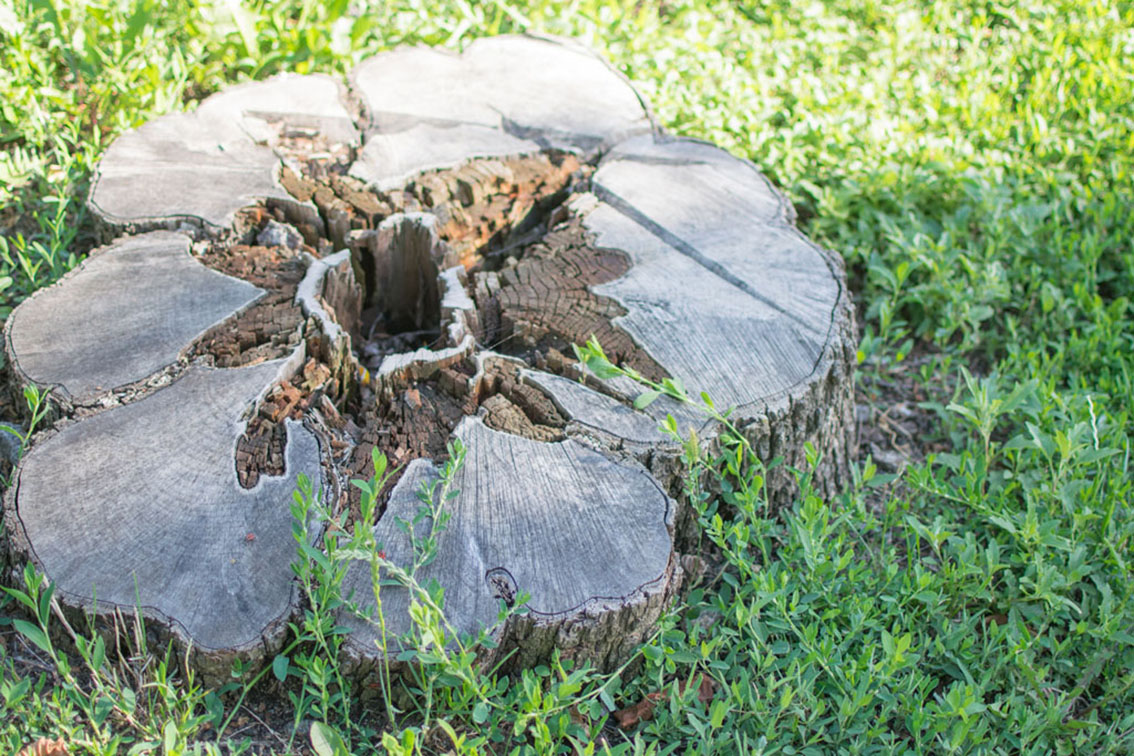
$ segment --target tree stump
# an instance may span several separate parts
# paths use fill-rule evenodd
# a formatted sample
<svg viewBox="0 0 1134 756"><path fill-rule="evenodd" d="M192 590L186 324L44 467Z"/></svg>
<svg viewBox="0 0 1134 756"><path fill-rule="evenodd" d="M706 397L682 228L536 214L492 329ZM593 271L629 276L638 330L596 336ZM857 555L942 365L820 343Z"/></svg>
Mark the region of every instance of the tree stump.
<svg viewBox="0 0 1134 756"><path fill-rule="evenodd" d="M232 88L207 99L194 113L165 116L115 140L101 161L88 204L111 241L65 278L22 303L5 326L12 381L53 387L54 425L38 436L15 472L4 515L12 551L47 573L67 606L100 614L134 606L193 652L202 671L222 673L236 656L258 662L276 652L300 606L290 567L296 552L289 504L300 473L310 478L333 511L360 517L353 478L368 477L375 448L398 469L372 526L388 560L410 562L413 547L399 520L412 520L422 485L437 477L454 438L468 449L434 559L416 577L443 585L447 619L463 634L489 629L511 666L535 663L553 651L610 668L646 636L681 583L684 520L679 449L657 427L668 412L709 446L718 429L695 412L664 398L638 411L636 383L581 375L570 348L596 336L613 360L654 379L675 378L727 408L761 454L801 468L808 442L821 454L814 481L829 493L848 479L852 445L853 323L842 263L795 230L790 206L753 165L709 144L664 134L627 81L591 52L567 40L521 36L478 40L460 55L420 47L381 54L359 65L346 88L327 76L285 76ZM363 670L380 658L374 623L350 614L348 652ZM408 591L389 587L382 592L388 634L410 629ZM363 605L373 605L368 567L358 564L345 581ZM767 478L776 503L791 500L795 480L781 467ZM527 612L497 627L498 612L528 595Z"/></svg>

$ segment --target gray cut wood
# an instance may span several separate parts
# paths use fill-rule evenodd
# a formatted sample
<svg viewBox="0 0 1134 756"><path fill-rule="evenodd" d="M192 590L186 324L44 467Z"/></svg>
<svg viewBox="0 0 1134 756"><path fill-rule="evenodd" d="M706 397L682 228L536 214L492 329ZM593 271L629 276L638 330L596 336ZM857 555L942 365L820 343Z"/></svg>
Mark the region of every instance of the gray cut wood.
<svg viewBox="0 0 1134 756"><path fill-rule="evenodd" d="M184 348L205 331L255 301L264 291L248 283L207 268L189 254L190 239L182 234L158 231L122 239L92 254L64 280L33 295L14 312L5 325L14 372L26 383L60 387L74 403L88 402L100 394L146 378L177 361Z"/></svg>
<svg viewBox="0 0 1134 756"><path fill-rule="evenodd" d="M195 112L165 115L117 138L100 159L89 201L97 217L114 232L176 227L184 221L214 232L230 227L235 211L264 199L295 202L279 183L280 156L274 149L283 134L316 132L329 145L354 144L358 134L343 99L343 86L328 76L283 74L268 80L233 87L206 100Z"/></svg>
<svg viewBox="0 0 1134 756"><path fill-rule="evenodd" d="M60 595L80 606L133 607L137 602L147 613L204 652L256 650L294 609L290 564L296 551L288 516L280 516L301 472L316 482L321 479L317 440L297 423L287 425L287 473L248 490L239 488L231 452L243 428L242 417L287 366L278 361L237 369L192 368L167 387L129 405L114 408L68 426L40 442L21 464L17 506L4 517L21 549L55 582Z"/></svg>
<svg viewBox="0 0 1134 756"><path fill-rule="evenodd" d="M613 435L624 440L638 443L660 445L671 441L666 433L660 428L659 421L649 410L636 410L625 401L593 389L578 381L542 371L524 370L521 374L522 379L549 395L564 415L594 431ZM628 398L635 398L640 393L638 385L634 384ZM695 415L689 414L682 417L700 419Z"/></svg>
<svg viewBox="0 0 1134 756"><path fill-rule="evenodd" d="M614 604L622 611L657 611L671 588L672 501L646 471L621 464L574 440L545 443L490 429L478 418L466 417L452 435L467 446L467 459L455 476L452 489L466 493L447 504L453 514L440 538L436 559L414 577L424 586L434 579L447 588L446 609L455 631L473 636L496 625L498 615L521 594L529 594L528 609L545 635L578 635L578 627L561 628L591 622ZM399 522L411 523L420 504L417 494L422 482L437 478L438 471L431 461L415 460L393 490L387 509L374 531L376 539L394 564L412 564L414 556L409 537ZM396 637L410 631L408 590L383 589L386 632ZM351 617L346 622L354 631L348 642L350 651L361 658L371 657L381 634L377 624ZM616 659L640 641L651 623L645 622L629 637L606 639L584 655L601 663ZM372 591L369 569L354 569L343 587L365 597Z"/></svg>
<svg viewBox="0 0 1134 756"><path fill-rule="evenodd" d="M361 96L367 118L363 150L351 169L351 174L385 191L398 186L417 173L454 166L475 158L513 156L552 148L592 155L631 134L649 131L652 125L641 98L610 65L583 46L561 39L518 36L477 39L461 55L427 48L408 48L380 54L359 65L350 76L353 89Z"/></svg>
<svg viewBox="0 0 1134 756"><path fill-rule="evenodd" d="M685 139L645 137L624 141L602 159L593 179L593 194L578 200L585 228L593 234L596 245L626 251L633 263L625 276L594 287L594 292L612 297L627 309L615 322L674 376L706 393L723 406L744 408L782 395L812 375L825 355L843 291L827 255L789 224L785 202L752 165L708 144ZM683 338L673 339L674 322L682 324Z"/></svg>
<svg viewBox="0 0 1134 756"><path fill-rule="evenodd" d="M300 620L289 564L296 558L289 502L300 473L310 477L334 513L356 517L360 492L346 481L369 475L373 453L385 453L399 472L371 528L388 561L409 565L414 551L402 524L418 512L421 486L436 478L454 439L467 446L435 557L414 578L444 586L446 616L458 634L490 633L497 642L484 661L517 667L545 661L554 653L611 670L650 632L685 580L682 557L699 543L682 481L681 446L658 427L668 414L712 451L720 430L703 412L665 397L636 409L642 386L625 378L600 380L575 364L570 347L597 335L614 360L654 379L671 378L733 410L732 418L765 461L783 461L766 475L766 493L776 507L792 501L808 445L816 450L813 486L830 495L851 478L854 325L842 261L797 232L791 207L754 165L707 143L665 135L629 82L594 53L566 39L508 36L475 41L460 54L418 47L383 53L359 64L345 86L326 76L289 76L227 89L188 114L168 115L115 140L100 163L89 206L104 228L124 235L56 285L23 302L8 321L6 347L15 382L57 386L55 426L35 439L4 502L14 548L56 581L67 607L108 611L139 603L180 642L196 647L199 668L222 679L233 657L262 662L277 651L287 622ZM362 675L383 661L373 620L343 611L338 621L354 630L345 647ZM381 591L388 635L410 632L411 590L388 584ZM365 612L375 610L369 562L351 564L345 583ZM525 595L527 613L499 616Z"/></svg>

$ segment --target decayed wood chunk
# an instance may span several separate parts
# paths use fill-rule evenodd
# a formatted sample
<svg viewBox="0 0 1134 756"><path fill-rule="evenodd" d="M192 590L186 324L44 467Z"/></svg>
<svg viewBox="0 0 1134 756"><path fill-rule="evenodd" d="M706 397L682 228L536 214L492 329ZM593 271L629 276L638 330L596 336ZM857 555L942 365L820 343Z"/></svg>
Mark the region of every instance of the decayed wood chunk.
<svg viewBox="0 0 1134 756"><path fill-rule="evenodd" d="M216 367L234 367L287 357L294 351L301 338L300 329L305 317L297 298L298 287L306 272L306 263L296 255L282 248L253 247L244 245L235 245L222 251L211 251L199 259L208 266L257 285L264 290L264 295L251 306L212 328L196 341L194 354L208 354Z"/></svg>
<svg viewBox="0 0 1134 756"><path fill-rule="evenodd" d="M581 222L575 218L549 231L540 241L525 248L522 257L515 266L497 272L479 273L476 289L481 321L484 325L483 342L491 344L501 343L503 351L522 354L529 349L537 350L544 360L549 349L570 352L570 344L582 344L593 337L598 339L606 352L615 362L635 369L650 379L659 380L668 374L627 332L615 324L627 311L616 299L595 294L599 285L623 277L631 267L630 256L618 249L600 248L591 243Z"/></svg>

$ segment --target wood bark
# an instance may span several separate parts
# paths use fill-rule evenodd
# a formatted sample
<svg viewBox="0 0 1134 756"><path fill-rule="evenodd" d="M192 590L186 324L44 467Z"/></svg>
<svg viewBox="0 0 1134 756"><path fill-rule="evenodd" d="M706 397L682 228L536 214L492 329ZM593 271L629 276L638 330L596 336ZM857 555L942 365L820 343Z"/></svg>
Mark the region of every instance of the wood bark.
<svg viewBox="0 0 1134 756"><path fill-rule="evenodd" d="M119 138L102 157L89 205L109 234L124 234L64 279L21 305L7 322L6 346L15 382L54 386L55 425L37 438L16 471L4 515L15 554L44 569L70 607L103 613L135 604L176 639L200 649L199 666L217 674L234 658L263 659L300 609L288 565L296 557L289 503L300 472L314 481L333 510L358 518L359 493L347 481L368 475L375 448L399 468L372 528L388 559L408 564L414 551L400 522L414 519L422 484L436 477L455 438L468 448L435 557L415 578L444 586L446 616L459 633L490 632L500 643L485 659L522 667L554 651L610 669L647 635L683 582L681 551L692 548L691 514L682 494L679 447L657 427L668 413L710 447L720 431L703 414L664 398L635 410L641 385L580 375L570 347L596 336L615 361L654 379L674 378L726 408L764 458L786 462L768 475L769 495L778 506L791 500L806 443L821 455L814 480L830 494L849 478L854 323L842 263L796 231L790 206L753 165L709 144L662 134L630 84L593 53L567 40L504 36L476 42L460 55L423 48L396 50L361 63L345 89L328 77L280 77L214 94L193 113L167 116ZM363 672L382 660L374 623L346 612L349 653ZM381 594L388 635L409 631L411 593L391 586ZM360 561L345 579L364 609L374 607L369 567ZM520 595L529 595L525 614L500 623L497 616Z"/></svg>

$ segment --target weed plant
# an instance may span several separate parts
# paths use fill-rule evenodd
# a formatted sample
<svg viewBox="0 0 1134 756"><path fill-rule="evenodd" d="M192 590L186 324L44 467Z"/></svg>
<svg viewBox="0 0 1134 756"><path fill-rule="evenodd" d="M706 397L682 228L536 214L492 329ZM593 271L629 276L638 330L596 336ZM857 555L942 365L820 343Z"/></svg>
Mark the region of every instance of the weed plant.
<svg viewBox="0 0 1134 756"><path fill-rule="evenodd" d="M917 456L885 473L864 452L850 489L832 501L816 497L803 468L798 502L780 513L769 510L762 489L767 467L728 426L712 454L686 445L687 485L705 544L720 562L669 615L628 666L609 676L558 661L506 677L475 662L480 638L457 638L446 625L441 592L380 561L365 529L312 543L328 514L308 488L296 500L297 572L307 608L279 656L263 671L235 669L230 684L205 690L168 649L150 648L138 620L124 615L112 635L67 626L53 610L52 588L30 571L0 599L0 753L15 753L38 737L65 738L72 754L355 753L865 753L1112 754L1134 752L1134 526L1130 514L1134 256L1134 6L1118 0L803 2L585 0L329 2L57 2L1 0L0 19L0 314L74 265L94 242L83 204L93 165L112 137L159 114L186 108L231 82L287 70L343 73L362 57L401 43L459 46L480 35L529 30L576 36L608 56L650 100L669 130L712 140L760 165L792 200L808 235L845 256L861 322L859 404L867 410L903 400L934 419ZM412 675L383 674L377 703L365 699L341 660L341 575L359 557L372 568L377 592L390 579L416 596L415 631L397 647L415 655ZM287 724L247 731L251 700L265 691L288 702ZM608 713L661 691L653 718L621 732ZM420 522L440 523L446 496L437 488ZM658 385L653 390L698 403L696 387ZM594 368L616 370L593 344L580 354ZM711 678L713 699L701 702L694 679Z"/></svg>

